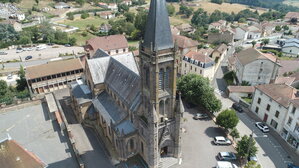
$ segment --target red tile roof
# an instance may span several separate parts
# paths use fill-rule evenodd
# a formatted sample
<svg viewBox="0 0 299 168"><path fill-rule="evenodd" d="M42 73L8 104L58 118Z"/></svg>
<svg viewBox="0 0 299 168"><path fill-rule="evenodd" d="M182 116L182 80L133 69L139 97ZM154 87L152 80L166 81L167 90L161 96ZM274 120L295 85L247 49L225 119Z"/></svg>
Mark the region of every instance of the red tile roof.
<svg viewBox="0 0 299 168"><path fill-rule="evenodd" d="M90 39L86 41L86 45L91 47L91 49L95 51L100 48L101 49L105 51L113 50L118 49L128 48L128 44L127 40L124 35L111 35L109 36L97 37Z"/></svg>
<svg viewBox="0 0 299 168"><path fill-rule="evenodd" d="M198 42L191 39L187 37L179 35L173 35L173 41L177 43L178 47L183 48L189 48L198 46L199 44Z"/></svg>
<svg viewBox="0 0 299 168"><path fill-rule="evenodd" d="M201 62L206 63L213 62L212 58L209 57L209 56L199 53L195 51L190 51L186 54L185 55L185 56Z"/></svg>
<svg viewBox="0 0 299 168"><path fill-rule="evenodd" d="M254 86L228 86L228 91L231 93L235 92L236 93L253 93L255 89Z"/></svg>

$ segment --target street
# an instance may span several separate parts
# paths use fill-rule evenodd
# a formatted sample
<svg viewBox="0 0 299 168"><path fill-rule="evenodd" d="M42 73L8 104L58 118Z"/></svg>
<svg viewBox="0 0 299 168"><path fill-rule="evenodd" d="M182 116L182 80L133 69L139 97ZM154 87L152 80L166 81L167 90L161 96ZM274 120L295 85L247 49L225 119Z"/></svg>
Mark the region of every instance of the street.
<svg viewBox="0 0 299 168"><path fill-rule="evenodd" d="M205 120L195 120L192 118L196 112L198 112L197 108L190 109L186 107L185 108L184 118L183 129L186 131L182 133L182 155L183 153L182 164L177 167L188 168L192 168L196 167L201 168L211 168L216 166L217 159L216 157L219 152L235 152L234 148L230 145L231 146L223 146L219 145L219 146L213 144L213 138L216 136L223 136L225 135L222 129L217 126L211 119Z"/></svg>
<svg viewBox="0 0 299 168"><path fill-rule="evenodd" d="M263 168L283 168L287 167L287 163L291 162L286 152L276 140L269 134L265 134L255 127L255 122L257 122L245 113L237 113L240 120L236 128L237 128L240 133L240 136L247 135L249 136L253 130L253 136L256 142L258 148L257 157L259 162ZM230 108L234 102L226 96L225 92L227 87L225 82L223 78L223 74L227 71L227 58L233 53L233 49L231 48L226 56L223 60L216 73L212 85L214 86L217 98L221 100L222 104L222 110Z"/></svg>

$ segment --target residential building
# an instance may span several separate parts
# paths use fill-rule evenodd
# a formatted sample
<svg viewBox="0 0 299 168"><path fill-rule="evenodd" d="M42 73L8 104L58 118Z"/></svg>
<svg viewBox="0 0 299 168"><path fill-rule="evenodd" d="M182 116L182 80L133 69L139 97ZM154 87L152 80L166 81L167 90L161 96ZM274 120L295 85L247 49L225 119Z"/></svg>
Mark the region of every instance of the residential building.
<svg viewBox="0 0 299 168"><path fill-rule="evenodd" d="M85 50L89 54L88 57L89 57L93 56L95 52L99 49L101 49L108 53L110 55L115 55L115 54L128 52L128 44L127 40L124 35L109 35L111 36L107 36L97 37L93 38L86 41Z"/></svg>
<svg viewBox="0 0 299 168"><path fill-rule="evenodd" d="M14 140L13 141L9 135L7 136L9 137L1 140L0 138L0 148L1 146L0 155L1 156L0 163L1 167L6 168L23 168L27 167L38 168L45 168L48 166L44 163L33 153L24 148Z"/></svg>
<svg viewBox="0 0 299 168"><path fill-rule="evenodd" d="M191 25L187 23L183 23L183 24L176 26L179 31L187 33L193 33L195 30Z"/></svg>
<svg viewBox="0 0 299 168"><path fill-rule="evenodd" d="M210 79L211 80L213 79L215 71L215 64L214 60L207 55L194 51L189 51L188 53L184 55L181 66L181 74L184 75L190 73L194 73Z"/></svg>
<svg viewBox="0 0 299 168"><path fill-rule="evenodd" d="M38 94L51 92L55 90L66 88L68 87L68 84L79 79L81 79L83 72L83 66L80 60L78 59L71 59L69 60L65 60L49 62L46 64L38 65L34 66L26 67L26 78L28 86L30 90L33 94Z"/></svg>
<svg viewBox="0 0 299 168"><path fill-rule="evenodd" d="M208 35L208 43L210 43L223 42L228 44L229 43L233 43L235 35L235 32L231 31L233 30L228 29L224 29L222 30L218 31L220 32L212 33L210 32Z"/></svg>
<svg viewBox="0 0 299 168"><path fill-rule="evenodd" d="M115 3L109 3L99 2L98 5L103 8L109 9L114 11L118 10L117 4Z"/></svg>
<svg viewBox="0 0 299 168"><path fill-rule="evenodd" d="M262 33L262 27L260 25L256 24L257 25L252 25L247 27L248 32L247 39L259 39L261 37Z"/></svg>
<svg viewBox="0 0 299 168"><path fill-rule="evenodd" d="M287 75L294 72L298 69L299 65L299 60L280 60L279 62L281 66L279 69L279 71L278 75L281 76L289 76Z"/></svg>
<svg viewBox="0 0 299 168"><path fill-rule="evenodd" d="M69 5L64 2L57 2L59 3L55 4L54 8L57 9L64 9L71 8Z"/></svg>
<svg viewBox="0 0 299 168"><path fill-rule="evenodd" d="M130 0L124 0L120 3L127 5L127 6L131 6L132 5L132 1Z"/></svg>
<svg viewBox="0 0 299 168"><path fill-rule="evenodd" d="M227 89L229 98L230 98L235 101L238 102L239 102L241 98L246 97L251 97L255 90L255 87L253 86L228 86Z"/></svg>
<svg viewBox="0 0 299 168"><path fill-rule="evenodd" d="M166 2L163 0L152 0L147 20L144 39L140 46L139 52L140 58L140 67L137 66L132 53L123 55L116 55L112 57L103 57L87 60L85 74L86 84L90 89L92 97L91 105L87 109L87 117L82 120L88 120L94 126L96 130L102 132L105 145L109 146L108 150L114 148L116 160L124 161L135 156L140 156L145 162L149 168L158 168L168 158L175 161L168 166L176 164L181 156L181 131L182 117L184 109L180 96L176 94L176 80L177 72L175 67L177 66L176 57L176 49L171 35L169 20L166 8Z"/></svg>
<svg viewBox="0 0 299 168"><path fill-rule="evenodd" d="M179 66L177 68L178 73L181 73L182 61L183 58L186 53L190 51L197 51L197 47L199 44L198 42L189 38L185 36L177 35L171 35L173 36L173 40L176 45L178 48L178 53L177 62Z"/></svg>
<svg viewBox="0 0 299 168"><path fill-rule="evenodd" d="M218 45L214 50L211 55L211 57L215 62L216 64L221 62L227 53L228 47L226 44L222 43L223 44Z"/></svg>
<svg viewBox="0 0 299 168"><path fill-rule="evenodd" d="M109 11L102 11L104 12L100 12L99 14L101 18L106 19L110 19L115 18L115 14L113 12Z"/></svg>
<svg viewBox="0 0 299 168"><path fill-rule="evenodd" d="M282 50L281 51L285 53L290 55L295 56L299 55L299 39L287 39L282 47Z"/></svg>
<svg viewBox="0 0 299 168"><path fill-rule="evenodd" d="M263 85L259 85L254 88L256 88L253 97L252 101L251 110L255 114L275 131L279 133L287 142L297 150L297 153L299 153L298 146L298 133L297 128L299 111L297 110L298 104L297 106L298 100L298 91L294 88L288 85L284 84L267 84Z"/></svg>
<svg viewBox="0 0 299 168"><path fill-rule="evenodd" d="M225 28L226 26L226 21L224 20L220 20L209 24L208 30L215 29L220 30L221 28Z"/></svg>
<svg viewBox="0 0 299 168"><path fill-rule="evenodd" d="M274 81L278 74L278 70L280 66L281 67L279 63L277 58L271 54L265 53L263 53L254 48L248 48L236 54L235 59L235 70L238 82L241 83L245 81L249 82L252 85L267 84Z"/></svg>
<svg viewBox="0 0 299 168"><path fill-rule="evenodd" d="M18 22L14 20L8 19L10 20L7 20L0 22L2 24L7 24L13 26L13 28L16 30L14 31L20 32L18 31L22 31L22 24L21 24Z"/></svg>
<svg viewBox="0 0 299 168"><path fill-rule="evenodd" d="M240 40L244 41L247 40L248 34L248 29L246 27L242 26L240 27L235 28L235 34L234 39L236 40Z"/></svg>
<svg viewBox="0 0 299 168"><path fill-rule="evenodd" d="M173 35L180 35L180 30L174 26L172 24L171 27L171 31Z"/></svg>

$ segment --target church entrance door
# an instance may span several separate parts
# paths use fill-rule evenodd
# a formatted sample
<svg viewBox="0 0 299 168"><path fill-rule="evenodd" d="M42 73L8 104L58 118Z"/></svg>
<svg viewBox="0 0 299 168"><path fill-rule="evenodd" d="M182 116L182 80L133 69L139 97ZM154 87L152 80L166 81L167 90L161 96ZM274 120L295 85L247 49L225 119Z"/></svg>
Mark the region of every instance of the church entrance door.
<svg viewBox="0 0 299 168"><path fill-rule="evenodd" d="M168 147L167 146L162 148L161 149L161 153L160 151L161 157L166 156L167 156L168 151Z"/></svg>

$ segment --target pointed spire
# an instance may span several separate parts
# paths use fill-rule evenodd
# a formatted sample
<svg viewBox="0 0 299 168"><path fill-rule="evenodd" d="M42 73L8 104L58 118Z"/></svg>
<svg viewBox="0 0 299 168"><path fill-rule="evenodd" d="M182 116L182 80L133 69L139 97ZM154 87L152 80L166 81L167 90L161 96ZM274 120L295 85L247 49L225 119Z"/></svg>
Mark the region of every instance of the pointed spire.
<svg viewBox="0 0 299 168"><path fill-rule="evenodd" d="M172 36L170 28L168 13L166 8L166 4L165 0L151 0L151 2L149 12L147 19L147 21L144 39L144 47L151 49L152 51L156 51L166 49L173 48L173 43Z"/></svg>

